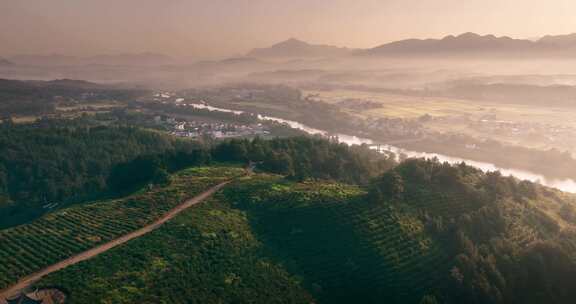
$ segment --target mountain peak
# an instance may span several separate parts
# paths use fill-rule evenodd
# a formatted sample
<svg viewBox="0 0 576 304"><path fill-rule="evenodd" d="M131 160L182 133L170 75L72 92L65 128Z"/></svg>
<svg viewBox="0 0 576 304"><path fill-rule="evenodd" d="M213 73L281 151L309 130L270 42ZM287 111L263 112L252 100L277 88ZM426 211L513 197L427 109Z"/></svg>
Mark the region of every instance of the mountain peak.
<svg viewBox="0 0 576 304"><path fill-rule="evenodd" d="M462 34L458 36L457 37L457 38L464 39L470 39L481 38L482 36L478 34L471 32L467 32Z"/></svg>
<svg viewBox="0 0 576 304"><path fill-rule="evenodd" d="M286 40L273 45L272 48L292 47L305 47L310 46L310 44L304 41L294 38L290 38Z"/></svg>
<svg viewBox="0 0 576 304"><path fill-rule="evenodd" d="M467 32L456 36L452 35L447 36L440 40L441 41L449 41L454 40L467 41L488 40L511 39L508 37L498 37L496 36L491 34L487 35L482 35L475 33L471 32Z"/></svg>
<svg viewBox="0 0 576 304"><path fill-rule="evenodd" d="M293 43L302 44L302 43L309 44L299 39L293 37L291 38L290 38L284 41L283 43Z"/></svg>

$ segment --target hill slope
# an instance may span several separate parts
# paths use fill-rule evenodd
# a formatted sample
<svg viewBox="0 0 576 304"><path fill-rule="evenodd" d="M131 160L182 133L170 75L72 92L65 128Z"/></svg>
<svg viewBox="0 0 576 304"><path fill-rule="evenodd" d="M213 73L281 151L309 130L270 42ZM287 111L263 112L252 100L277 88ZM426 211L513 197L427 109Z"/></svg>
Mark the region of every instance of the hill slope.
<svg viewBox="0 0 576 304"><path fill-rule="evenodd" d="M225 189L214 201L191 210L164 230L112 251L107 255L50 276L39 286L59 286L70 294L70 303L82 303L94 300L152 302L166 300L176 303L256 302L319 303L571 303L575 295L570 285L576 277L574 198L549 189L492 174L485 174L467 166L451 166L430 161L409 161L377 178L368 190L353 186L319 180L295 182L271 175L258 175L243 179Z"/></svg>
<svg viewBox="0 0 576 304"><path fill-rule="evenodd" d="M215 303L260 303L313 303L313 298L301 285L297 277L287 272L285 268L262 253L262 244L251 229L249 220L245 213L232 207L227 203L222 202L221 198L211 200L184 213L158 230L125 246L113 250L86 263L78 264L46 278L40 285L56 285L68 292L67 303L94 303L98 302L125 303ZM90 279L77 279L90 272Z"/></svg>
<svg viewBox="0 0 576 304"><path fill-rule="evenodd" d="M244 170L236 167L200 167L182 171L172 176L170 185L148 189L122 198L91 202L51 213L31 223L8 229L0 230L0 240L3 245L0 249L2 260L0 264L0 290L12 285L23 277L84 251L117 238L153 222L186 200L222 182L244 174Z"/></svg>

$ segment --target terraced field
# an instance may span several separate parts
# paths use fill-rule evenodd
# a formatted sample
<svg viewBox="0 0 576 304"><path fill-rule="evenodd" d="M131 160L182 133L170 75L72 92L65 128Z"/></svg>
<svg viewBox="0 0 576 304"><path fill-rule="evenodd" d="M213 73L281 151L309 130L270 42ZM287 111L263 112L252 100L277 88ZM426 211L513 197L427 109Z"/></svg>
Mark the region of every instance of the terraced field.
<svg viewBox="0 0 576 304"><path fill-rule="evenodd" d="M277 175L257 174L238 178L214 196L209 203L194 206L160 229L90 260L51 274L38 283L37 287L57 287L66 292L70 303L164 303L383 303L443 303L454 290L453 272L461 273L467 270L459 263L476 257L479 263L493 260L496 256L493 252L481 257L482 250L490 250L486 244L503 247L500 251L520 259L519 252L547 239L556 239L568 248L576 248L576 236L560 230L548 213L553 215L571 206L551 192L531 199L527 196L501 198L494 200L478 189L485 181L479 172L459 176L467 182L455 187L450 184L451 179L442 179L443 185L435 179L420 187L405 174L404 179L405 192L401 197L387 196L377 198L363 188L331 181L315 180L296 182ZM492 263L473 266L509 279L509 274L496 271Z"/></svg>
<svg viewBox="0 0 576 304"><path fill-rule="evenodd" d="M251 215L254 229L268 247L272 256L278 256L290 271L304 278L304 283L322 303L348 303L360 299L367 303L374 303L384 298L399 303L418 303L424 296L435 292L439 282L449 271L450 259L438 241L434 240L425 232L424 225L417 216L398 210L387 204L374 204L367 201L363 191L355 187L325 182L313 182L294 184L282 182L273 178L262 178L226 189L229 199Z"/></svg>
<svg viewBox="0 0 576 304"><path fill-rule="evenodd" d="M0 231L0 290L14 283L20 278L61 260L118 237L154 221L186 199L195 195L221 182L245 174L241 168L225 167L202 167L185 170L174 175L171 184L167 187L144 190L127 197L120 199L101 201L80 205L54 212L32 223Z"/></svg>
<svg viewBox="0 0 576 304"><path fill-rule="evenodd" d="M67 293L67 304L102 303L199 303L314 303L313 297L301 286L299 278L287 272L285 268L263 254L262 244L252 230L246 213L230 206L222 195L216 195L207 201L192 207L158 229L140 238L106 252L86 262L77 264L47 276L38 283L38 287L55 286Z"/></svg>
<svg viewBox="0 0 576 304"><path fill-rule="evenodd" d="M157 303L170 299L170 303L221 303L222 298L263 303L351 303L360 299L362 303L377 303L384 299L396 303L418 303L425 295L433 293L439 282L448 271L449 259L439 244L425 233L423 225L417 217L385 204L375 204L366 200L365 192L358 187L323 181L292 182L277 176L260 174L242 178L228 186L209 203L195 206L159 230L89 261L71 267L50 275L40 282L38 286L57 286L68 292L70 303L82 303L99 299L116 303L152 302ZM274 294L281 294L283 298L276 298Z"/></svg>

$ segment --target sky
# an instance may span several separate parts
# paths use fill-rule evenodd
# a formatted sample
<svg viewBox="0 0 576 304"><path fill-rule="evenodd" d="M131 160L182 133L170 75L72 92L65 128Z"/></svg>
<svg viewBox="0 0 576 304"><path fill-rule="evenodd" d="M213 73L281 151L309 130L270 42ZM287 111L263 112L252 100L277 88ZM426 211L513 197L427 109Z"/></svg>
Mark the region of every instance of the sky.
<svg viewBox="0 0 576 304"><path fill-rule="evenodd" d="M61 54L86 56L100 54L153 52L177 56L208 58L240 55L254 47L264 47L292 37L315 43L361 48L373 47L391 41L408 38L438 38L451 34L470 32L511 36L517 38L532 38L550 34L566 34L576 32L576 1L572 0L0 0L0 55L29 54Z"/></svg>

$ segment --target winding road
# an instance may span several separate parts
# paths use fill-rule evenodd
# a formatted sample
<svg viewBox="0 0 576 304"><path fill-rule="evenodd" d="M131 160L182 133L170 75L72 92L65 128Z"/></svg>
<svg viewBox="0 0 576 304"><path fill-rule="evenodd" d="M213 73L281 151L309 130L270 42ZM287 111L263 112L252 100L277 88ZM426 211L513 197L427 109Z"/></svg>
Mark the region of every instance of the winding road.
<svg viewBox="0 0 576 304"><path fill-rule="evenodd" d="M123 244L129 241L140 237L157 229L165 223L192 206L197 204L207 199L231 181L226 181L210 188L206 191L192 198L185 201L170 211L154 222L130 233L81 253L78 254L47 267L35 273L29 275L21 279L15 284L3 290L0 290L0 304L6 304L5 299L17 295L20 291L25 289L45 276L51 273L58 271L67 267L92 258L113 248Z"/></svg>

